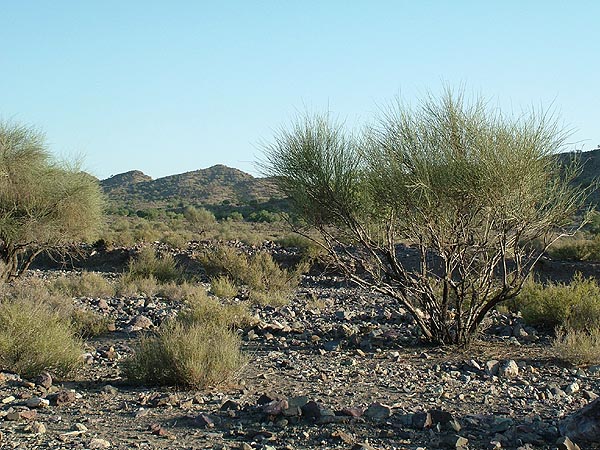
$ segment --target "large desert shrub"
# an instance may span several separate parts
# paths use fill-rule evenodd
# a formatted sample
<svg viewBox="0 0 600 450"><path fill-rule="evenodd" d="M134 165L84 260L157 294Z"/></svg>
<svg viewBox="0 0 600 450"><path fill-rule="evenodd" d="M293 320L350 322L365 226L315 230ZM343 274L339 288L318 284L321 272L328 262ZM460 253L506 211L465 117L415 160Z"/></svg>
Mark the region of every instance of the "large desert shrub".
<svg viewBox="0 0 600 450"><path fill-rule="evenodd" d="M276 178L281 189L291 200L296 213L311 229L320 233L319 242L352 281L396 300L412 315L424 339L440 344L468 343L488 312L498 304L516 296L539 258L560 235L572 232L572 216L582 205L585 195L570 184L576 173L575 168L560 166L553 153L561 149L565 136L547 114L533 114L512 118L491 107L485 100L466 101L463 95L448 92L439 99L427 97L417 108L398 103L383 112L376 122L362 133L353 135L327 116L306 116L277 134L272 144L266 146L265 174ZM401 242L416 249L419 257L416 265L405 263L398 250ZM532 241L539 241L542 245L532 246Z"/></svg>
<svg viewBox="0 0 600 450"><path fill-rule="evenodd" d="M83 351L72 327L69 316L63 315L60 309L54 308L49 304L33 298L3 298L0 304L0 370L12 371L28 378L38 375L43 371L50 371L58 375L63 376L73 372L80 364Z"/></svg>
<svg viewBox="0 0 600 450"><path fill-rule="evenodd" d="M81 297L85 296L92 297L108 297L115 294L115 287L104 277L101 274L85 271L79 274L72 274L58 278L52 281L49 287L52 292L59 292L72 297Z"/></svg>
<svg viewBox="0 0 600 450"><path fill-rule="evenodd" d="M77 167L57 162L52 158L42 134L30 128L0 121L0 281L11 280L23 274L36 256L43 252L64 252L73 244L92 238L101 226L103 199L97 180Z"/></svg>

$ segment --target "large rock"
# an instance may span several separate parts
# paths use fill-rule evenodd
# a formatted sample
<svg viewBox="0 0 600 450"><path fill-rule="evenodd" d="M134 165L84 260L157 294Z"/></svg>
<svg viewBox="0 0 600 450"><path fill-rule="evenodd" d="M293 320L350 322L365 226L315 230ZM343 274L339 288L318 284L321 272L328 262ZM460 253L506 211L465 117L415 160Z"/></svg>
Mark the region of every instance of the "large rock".
<svg viewBox="0 0 600 450"><path fill-rule="evenodd" d="M572 440L576 442L584 441L585 442L600 442L600 399L596 399L581 409L573 413L561 421L559 425L560 432L563 436L567 436Z"/></svg>

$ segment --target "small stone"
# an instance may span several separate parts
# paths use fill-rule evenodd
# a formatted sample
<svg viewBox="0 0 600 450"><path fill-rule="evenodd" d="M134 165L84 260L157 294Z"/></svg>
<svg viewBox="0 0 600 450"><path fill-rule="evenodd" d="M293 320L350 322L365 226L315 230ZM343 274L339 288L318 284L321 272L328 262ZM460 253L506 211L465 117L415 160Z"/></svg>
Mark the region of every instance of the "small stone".
<svg viewBox="0 0 600 450"><path fill-rule="evenodd" d="M80 423L75 423L73 427L73 430L82 433L84 433L88 431L88 429L84 424Z"/></svg>
<svg viewBox="0 0 600 450"><path fill-rule="evenodd" d="M96 438L94 438L90 440L88 444L88 448L91 450L103 449L110 448L112 444L108 441L104 439Z"/></svg>
<svg viewBox="0 0 600 450"><path fill-rule="evenodd" d="M241 409L241 405L237 402L232 400L227 400L221 405L220 410L223 411L238 411Z"/></svg>
<svg viewBox="0 0 600 450"><path fill-rule="evenodd" d="M595 393L591 391L587 390L581 391L584 398L590 401L592 401L598 398L599 396Z"/></svg>
<svg viewBox="0 0 600 450"><path fill-rule="evenodd" d="M147 317L143 315L138 315L131 319L129 323L129 328L133 331L137 331L151 328L154 325L152 321Z"/></svg>
<svg viewBox="0 0 600 450"><path fill-rule="evenodd" d="M42 434L46 433L47 430L45 425L44 424L40 422L34 421L28 428L29 431L33 434Z"/></svg>
<svg viewBox="0 0 600 450"><path fill-rule="evenodd" d="M208 415L204 414L199 414L194 420L195 426L203 428L213 428L214 426L214 422Z"/></svg>
<svg viewBox="0 0 600 450"><path fill-rule="evenodd" d="M13 411L9 411L5 416L5 420L10 421L18 421L21 419L21 415L19 411L11 410Z"/></svg>
<svg viewBox="0 0 600 450"><path fill-rule="evenodd" d="M580 388L579 384L577 382L573 382L565 387L564 392L565 392L570 395L571 395L578 392Z"/></svg>
<svg viewBox="0 0 600 450"><path fill-rule="evenodd" d="M117 394L118 394L118 389L115 387L111 385L107 384L102 388L102 392L109 395L113 396Z"/></svg>
<svg viewBox="0 0 600 450"><path fill-rule="evenodd" d="M353 436L341 430L337 430L331 433L331 437L349 445L354 444L355 440Z"/></svg>
<svg viewBox="0 0 600 450"><path fill-rule="evenodd" d="M557 442L556 442L558 450L580 450L580 447L576 444L571 441L568 436L565 436L558 438Z"/></svg>
<svg viewBox="0 0 600 450"><path fill-rule="evenodd" d="M33 420L37 418L37 412L34 410L24 410L20 412L20 418L26 420Z"/></svg>
<svg viewBox="0 0 600 450"><path fill-rule="evenodd" d="M498 371L498 376L504 378L516 378L519 374L519 368L517 364L514 360L507 360L500 364Z"/></svg>
<svg viewBox="0 0 600 450"><path fill-rule="evenodd" d="M341 414L347 416L356 418L361 417L364 413L362 409L361 408L353 407L348 407L341 410Z"/></svg>
<svg viewBox="0 0 600 450"><path fill-rule="evenodd" d="M390 418L392 414L392 408L386 405L377 402L370 405L366 411L364 412L364 416L374 420L384 420Z"/></svg>
<svg viewBox="0 0 600 450"><path fill-rule="evenodd" d="M44 387L45 389L49 389L52 386L53 382L52 376L47 372L43 372L37 377L35 381L37 385Z"/></svg>
<svg viewBox="0 0 600 450"><path fill-rule="evenodd" d="M10 395L10 396L3 398L1 402L3 404L8 404L12 402L17 399L14 396Z"/></svg>
<svg viewBox="0 0 600 450"><path fill-rule="evenodd" d="M54 395L53 399L55 404L58 406L74 402L76 399L76 393L72 391L68 390L61 390Z"/></svg>
<svg viewBox="0 0 600 450"><path fill-rule="evenodd" d="M161 436L165 436L169 434L168 433L167 430L157 423L154 423L149 426L149 429L153 435Z"/></svg>
<svg viewBox="0 0 600 450"><path fill-rule="evenodd" d="M492 376L497 375L500 363L496 360L490 360L485 363L485 370L488 375Z"/></svg>
<svg viewBox="0 0 600 450"><path fill-rule="evenodd" d="M280 400L274 400L267 404L262 406L262 410L265 414L270 415L277 415L282 414L284 410L288 409L289 405L288 401L284 399Z"/></svg>
<svg viewBox="0 0 600 450"><path fill-rule="evenodd" d="M49 406L50 404L49 400L48 400L44 398L36 397L32 397L26 401L26 406L30 408L45 408Z"/></svg>

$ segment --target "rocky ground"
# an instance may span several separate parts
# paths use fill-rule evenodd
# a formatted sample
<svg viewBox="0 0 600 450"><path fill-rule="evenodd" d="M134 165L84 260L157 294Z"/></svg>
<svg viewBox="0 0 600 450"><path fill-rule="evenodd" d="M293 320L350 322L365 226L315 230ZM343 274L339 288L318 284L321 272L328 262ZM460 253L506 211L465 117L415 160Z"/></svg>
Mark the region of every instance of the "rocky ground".
<svg viewBox="0 0 600 450"><path fill-rule="evenodd" d="M580 417L565 421L565 417L594 402L600 392L600 367L572 368L551 357L548 337L524 326L517 317L493 313L480 340L467 350L429 348L418 344L413 323L397 304L347 284L335 276L315 275L305 277L292 303L281 308L256 307L257 325L243 332L243 345L250 358L248 366L223 389L200 392L126 385L120 374L119 361L131 354L131 343L177 310L178 305L156 298L82 298L74 300L115 319L116 330L87 342L86 367L74 380L53 381L49 376L27 381L14 374L0 373L0 448L98 449L102 448L189 449L402 449L460 448L479 449L566 449L577 448L564 434L584 448L600 448L581 440L581 431L591 424Z"/></svg>

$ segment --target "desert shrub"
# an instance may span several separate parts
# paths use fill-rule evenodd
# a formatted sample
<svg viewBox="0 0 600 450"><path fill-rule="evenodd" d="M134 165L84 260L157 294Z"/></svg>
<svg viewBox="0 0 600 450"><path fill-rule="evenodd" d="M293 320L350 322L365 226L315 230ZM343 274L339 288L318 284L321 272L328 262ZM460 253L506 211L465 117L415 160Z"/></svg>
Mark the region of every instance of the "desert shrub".
<svg viewBox="0 0 600 450"><path fill-rule="evenodd" d="M600 326L600 287L594 279L585 279L578 274L570 284L556 283L544 284L528 281L516 299L516 308L520 310L525 321L533 325L548 328L554 328L558 326L566 326L572 330L584 330L593 327Z"/></svg>
<svg viewBox="0 0 600 450"><path fill-rule="evenodd" d="M281 304L283 299L289 298L298 285L303 272L308 269L308 265L303 263L292 269L282 269L273 259L270 254L262 251L249 256L230 247L221 246L213 251L206 251L201 258L202 262L208 273L214 276L224 275L230 278L234 283L245 285L250 289L252 295L256 298L260 298L259 303L267 302L272 298L276 304Z"/></svg>
<svg viewBox="0 0 600 450"><path fill-rule="evenodd" d="M582 330L570 329L567 327L560 327L557 331L556 335L552 345L554 351L558 357L577 365L588 364L600 364L600 327L592 328L586 331Z"/></svg>
<svg viewBox="0 0 600 450"><path fill-rule="evenodd" d="M234 303L222 303L217 298L208 296L205 290L199 290L194 294L186 299L186 307L182 309L178 315L178 320L182 323L189 325L194 324L206 324L207 326L214 324L232 329L245 327L252 321L249 311L246 305L238 302Z"/></svg>
<svg viewBox="0 0 600 450"><path fill-rule="evenodd" d="M169 231L164 234L160 240L162 242L168 245L173 248L180 249L185 249L188 247L188 243L193 240L193 234L188 232L173 232Z"/></svg>
<svg viewBox="0 0 600 450"><path fill-rule="evenodd" d="M207 297L206 292L198 291L186 300L187 305L176 318L161 325L157 334L143 337L136 347L134 355L124 363L124 373L127 378L135 382L159 385L172 385L198 389L224 383L240 370L246 360L240 349L241 341L234 328L249 318L248 310L240 305L223 305L216 298Z"/></svg>
<svg viewBox="0 0 600 450"><path fill-rule="evenodd" d="M201 295L207 291L200 285L190 283L186 281L179 283L171 282L162 284L157 287L156 294L161 297L173 301L184 301L189 298L193 298L195 296Z"/></svg>
<svg viewBox="0 0 600 450"><path fill-rule="evenodd" d="M551 258L558 260L583 261L600 261L600 236L596 236L592 238L583 236L577 236L579 237L567 238L561 241L560 241L548 250L548 253Z"/></svg>
<svg viewBox="0 0 600 450"><path fill-rule="evenodd" d="M216 277L211 280L211 290L213 294L219 297L231 298L236 296L238 293L238 289L229 277L220 275Z"/></svg>
<svg viewBox="0 0 600 450"><path fill-rule="evenodd" d="M279 128L271 143L264 146L263 174L274 178L281 192L288 197L294 215L299 218L300 231L313 230L336 264L351 281L399 302L412 317L424 340L437 344L468 344L477 333L490 310L516 296L538 260L558 236L574 232L582 224L571 219L584 205L587 192L572 183L581 167L576 162L564 164L552 155L565 143L566 136L550 113L544 112L513 116L501 112L482 97L470 99L463 93L448 89L439 97L428 95L416 106L398 100L381 112L361 133L352 133L341 121L332 120L330 113L302 115L288 127ZM408 244L425 257L416 265L408 263L397 250L400 243ZM531 245L535 239L544 244L539 249Z"/></svg>
<svg viewBox="0 0 600 450"><path fill-rule="evenodd" d="M85 296L94 297L106 297L114 295L115 289L113 285L105 278L101 275L96 273L83 271L81 274L75 274L58 278L52 281L49 287L50 291L55 292L59 292L72 297L81 297Z"/></svg>
<svg viewBox="0 0 600 450"><path fill-rule="evenodd" d="M151 247L145 247L139 253L136 258L129 262L127 275L132 279L153 277L159 282L166 282L178 280L182 277L182 271L178 266L174 258L171 254L166 254L158 255Z"/></svg>
<svg viewBox="0 0 600 450"><path fill-rule="evenodd" d="M117 296L131 297L139 295L143 295L147 297L151 297L157 293L160 287L155 277L151 275L147 277L141 278L136 275L132 275L128 271L121 275L116 284L115 289Z"/></svg>
<svg viewBox="0 0 600 450"><path fill-rule="evenodd" d="M306 237L296 233L291 233L275 240L275 242L285 248L293 248L298 249L302 257L309 260L312 260L325 254L325 250L314 242Z"/></svg>
<svg viewBox="0 0 600 450"><path fill-rule="evenodd" d="M0 305L0 365L1 369L15 372L27 378L35 377L46 370L61 376L70 374L80 365L82 351L80 342L76 337L69 317L64 315L47 303L37 299L27 298L5 298Z"/></svg>
<svg viewBox="0 0 600 450"><path fill-rule="evenodd" d="M73 308L73 309L70 315L71 323L74 331L76 335L84 339L100 335L107 332L109 329L109 325L114 322L111 319L91 310L82 308Z"/></svg>
<svg viewBox="0 0 600 450"><path fill-rule="evenodd" d="M143 337L135 349L134 356L125 361L123 368L125 377L134 382L153 385L177 386L195 389L202 389L208 386L222 385L240 370L246 360L240 349L240 338L234 331L218 325L194 324L188 325L174 320L161 326L157 335Z"/></svg>

